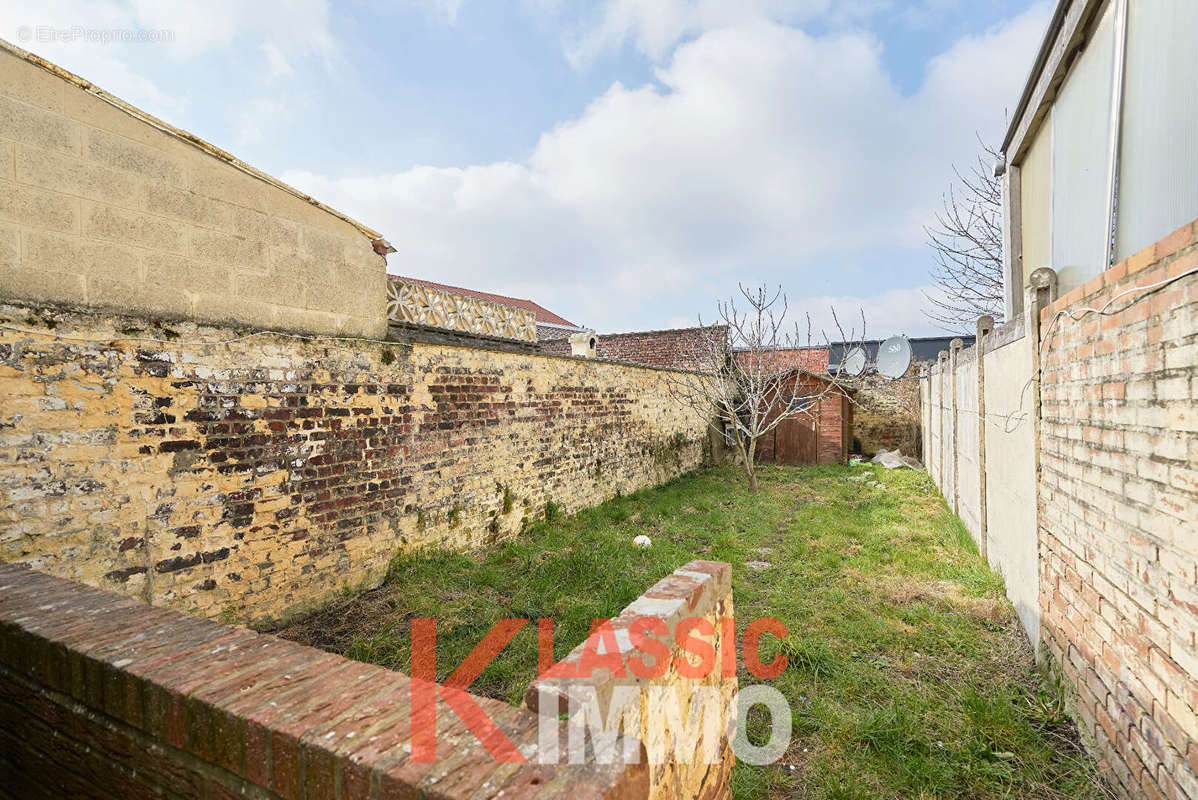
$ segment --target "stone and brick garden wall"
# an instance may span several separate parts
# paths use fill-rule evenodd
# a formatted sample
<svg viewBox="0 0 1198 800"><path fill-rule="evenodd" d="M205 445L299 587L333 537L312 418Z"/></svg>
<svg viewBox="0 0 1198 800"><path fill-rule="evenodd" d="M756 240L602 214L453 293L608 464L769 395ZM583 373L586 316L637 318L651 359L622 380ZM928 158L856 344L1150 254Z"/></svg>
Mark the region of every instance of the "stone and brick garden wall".
<svg viewBox="0 0 1198 800"><path fill-rule="evenodd" d="M922 457L921 434L921 417L918 382L914 380L893 380L877 374L870 374L848 384L854 389L854 402L852 435L866 455L873 455L883 450L901 450L904 455ZM912 368L907 377L915 377L916 369Z"/></svg>
<svg viewBox="0 0 1198 800"><path fill-rule="evenodd" d="M470 548L519 533L524 523L545 514L548 503L569 511L669 479L702 463L707 443L707 421L670 401L659 370L622 364L435 344L308 340L261 332L242 339L239 331L187 323L164 325L129 319L9 306L0 308L0 415L0 560L25 562L42 570L208 617L235 620L279 618L312 605L345 588L378 583L397 550L422 546Z"/></svg>

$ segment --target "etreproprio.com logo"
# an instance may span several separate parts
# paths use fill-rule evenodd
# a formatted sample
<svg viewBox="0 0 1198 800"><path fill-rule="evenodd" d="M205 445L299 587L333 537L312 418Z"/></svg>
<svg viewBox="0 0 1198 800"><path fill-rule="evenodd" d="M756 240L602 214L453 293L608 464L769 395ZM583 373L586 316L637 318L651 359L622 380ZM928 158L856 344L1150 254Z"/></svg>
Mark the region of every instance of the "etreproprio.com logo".
<svg viewBox="0 0 1198 800"><path fill-rule="evenodd" d="M51 44L62 44L83 43L94 44L135 43L173 43L175 39L175 31L170 29L126 28L99 28L80 26L23 25L17 28L17 40L22 43Z"/></svg>

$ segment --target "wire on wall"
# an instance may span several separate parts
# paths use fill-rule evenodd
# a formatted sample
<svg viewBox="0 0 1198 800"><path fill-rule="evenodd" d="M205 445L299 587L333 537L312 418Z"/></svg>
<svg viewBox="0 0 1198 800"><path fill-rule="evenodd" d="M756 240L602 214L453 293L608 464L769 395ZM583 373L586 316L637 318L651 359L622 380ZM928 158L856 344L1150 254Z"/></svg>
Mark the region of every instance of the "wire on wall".
<svg viewBox="0 0 1198 800"><path fill-rule="evenodd" d="M1157 291L1191 275L1198 274L1198 267L1194 267L1170 278L1141 286L1132 287L1116 294L1099 308L1087 307L1074 310L1060 309L1053 316L1039 344L1041 355L1045 351L1057 329L1059 321L1065 316L1075 323L1091 313L1106 316L1110 316L1123 311ZM1013 433L1030 416L1030 412L1023 410L1027 390L1041 373L1042 369L1039 365L1021 388L1019 406L1008 414L984 414L988 421L992 418L1003 421L1000 426L1004 433ZM1134 294L1140 294L1130 302L1116 309L1110 307L1122 298ZM929 406L942 411L952 411L951 407L938 403ZM978 412L957 408L957 412L979 416Z"/></svg>

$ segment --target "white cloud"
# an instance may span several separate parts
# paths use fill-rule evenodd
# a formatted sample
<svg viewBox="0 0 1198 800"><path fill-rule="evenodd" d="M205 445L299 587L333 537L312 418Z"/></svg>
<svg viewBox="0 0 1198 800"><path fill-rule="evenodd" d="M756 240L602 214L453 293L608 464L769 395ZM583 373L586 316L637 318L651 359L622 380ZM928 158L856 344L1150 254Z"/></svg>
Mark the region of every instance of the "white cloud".
<svg viewBox="0 0 1198 800"><path fill-rule="evenodd" d="M584 21L582 31L567 45L566 56L575 67L584 67L602 53L630 43L653 61L661 61L681 39L701 32L744 23L756 19L771 19L777 21L802 19L826 10L830 0L803 0L788 2L784 0L743 0L731 3L726 0L656 0L652 2L637 0L607 0L597 8L592 18Z"/></svg>
<svg viewBox="0 0 1198 800"><path fill-rule="evenodd" d="M704 311L739 280L811 285L825 264L863 253L922 246L923 229L955 162L964 163L975 155L975 132L1001 133L1004 103L1016 97L1047 15L1038 6L1002 27L960 42L931 63L924 87L909 97L897 91L880 62L879 43L868 34L846 33L818 37L759 18L709 32L678 46L657 75L658 84L632 88L615 83L579 116L544 133L528 160L449 169L419 167L400 173L347 179L296 171L285 178L381 230L400 251L391 257L393 271L529 297L605 330L660 326L672 317ZM921 299L917 289L864 298L891 328L915 327Z"/></svg>
<svg viewBox="0 0 1198 800"><path fill-rule="evenodd" d="M452 26L456 23L462 4L462 0L408 0L410 5L423 11L426 15L435 20Z"/></svg>
<svg viewBox="0 0 1198 800"><path fill-rule="evenodd" d="M806 316L810 316L812 324L812 340L821 345L825 340L836 341L841 339L852 340L861 338L881 339L900 334L912 336L945 335L944 331L924 315L922 309L925 304L925 294L936 294L939 290L932 285L913 288L894 289L871 296L841 295L828 295L800 298L791 301L791 305L799 319L802 332L805 337ZM864 316L864 338L862 334L862 316Z"/></svg>
<svg viewBox="0 0 1198 800"><path fill-rule="evenodd" d="M268 78L275 79L290 77L294 76L294 70L287 57L275 42L270 40L263 42L261 49L266 60Z"/></svg>

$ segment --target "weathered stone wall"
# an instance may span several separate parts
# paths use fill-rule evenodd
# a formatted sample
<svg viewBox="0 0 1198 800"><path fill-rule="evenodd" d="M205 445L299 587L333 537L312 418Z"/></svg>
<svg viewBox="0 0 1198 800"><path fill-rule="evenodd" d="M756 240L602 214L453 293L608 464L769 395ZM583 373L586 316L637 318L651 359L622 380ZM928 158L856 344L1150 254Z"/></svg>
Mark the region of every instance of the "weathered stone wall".
<svg viewBox="0 0 1198 800"><path fill-rule="evenodd" d="M382 337L385 332L386 263L371 245L377 235L203 142L129 106L61 70L0 41L0 298L88 307L159 318L201 320L293 331Z"/></svg>
<svg viewBox="0 0 1198 800"><path fill-rule="evenodd" d="M237 331L185 323L162 327L126 319L0 306L0 424L0 560L25 562L49 572L210 617L244 620L285 616L348 586L378 582L396 550L424 545L465 549L515 534L551 502L568 511L671 478L702 463L708 421L670 401L661 370L595 361L423 343L391 344L298 339L269 333L236 340Z"/></svg>
<svg viewBox="0 0 1198 800"><path fill-rule="evenodd" d="M546 731L566 740L564 725L492 699L465 695L528 761L508 764L495 759L443 701L436 721L413 719L413 696L421 683L401 674L265 635L199 619L12 565L0 565L0 749L0 798L7 800L58 800L62 798L179 798L183 800L358 800L421 797L476 799L484 786L489 796L626 800L646 798L648 771L644 764L540 762L538 748ZM413 755L412 735L420 724L436 727L435 763L423 763Z"/></svg>
<svg viewBox="0 0 1198 800"><path fill-rule="evenodd" d="M539 677L526 691L526 705L537 712L547 698L559 714L570 714L574 725L599 724L637 737L645 748L650 800L689 798L700 800L723 800L731 797L730 777L735 758L727 732L735 716L738 685L736 670L736 641L730 565L721 562L692 561L657 583L614 619L609 630L613 642L605 642L603 632L595 632L552 670L575 669L614 644L625 666L631 655L652 668L654 657L635 651L634 636L648 635L668 648L669 666L653 677L639 677L627 671L601 668L583 677ZM690 761L679 761L673 743L686 740L689 732L697 734L709 726L717 733L709 754L704 752L702 739L698 739ZM689 637L711 647L708 664L694 655L695 644L684 653L677 641ZM597 707L585 710L577 700L571 706L570 692L593 692ZM660 630L648 633L633 627L646 618L661 620ZM694 671L685 675L678 665L683 662ZM598 719L586 716L598 712ZM706 702L704 691L713 702Z"/></svg>
<svg viewBox="0 0 1198 800"><path fill-rule="evenodd" d="M893 380L877 374L871 374L850 382L850 386L855 389L853 397L855 401L852 434L864 454L873 455L883 450L900 450L906 455L922 457L920 407L918 382L914 380ZM916 375L918 367L913 367L908 377Z"/></svg>

